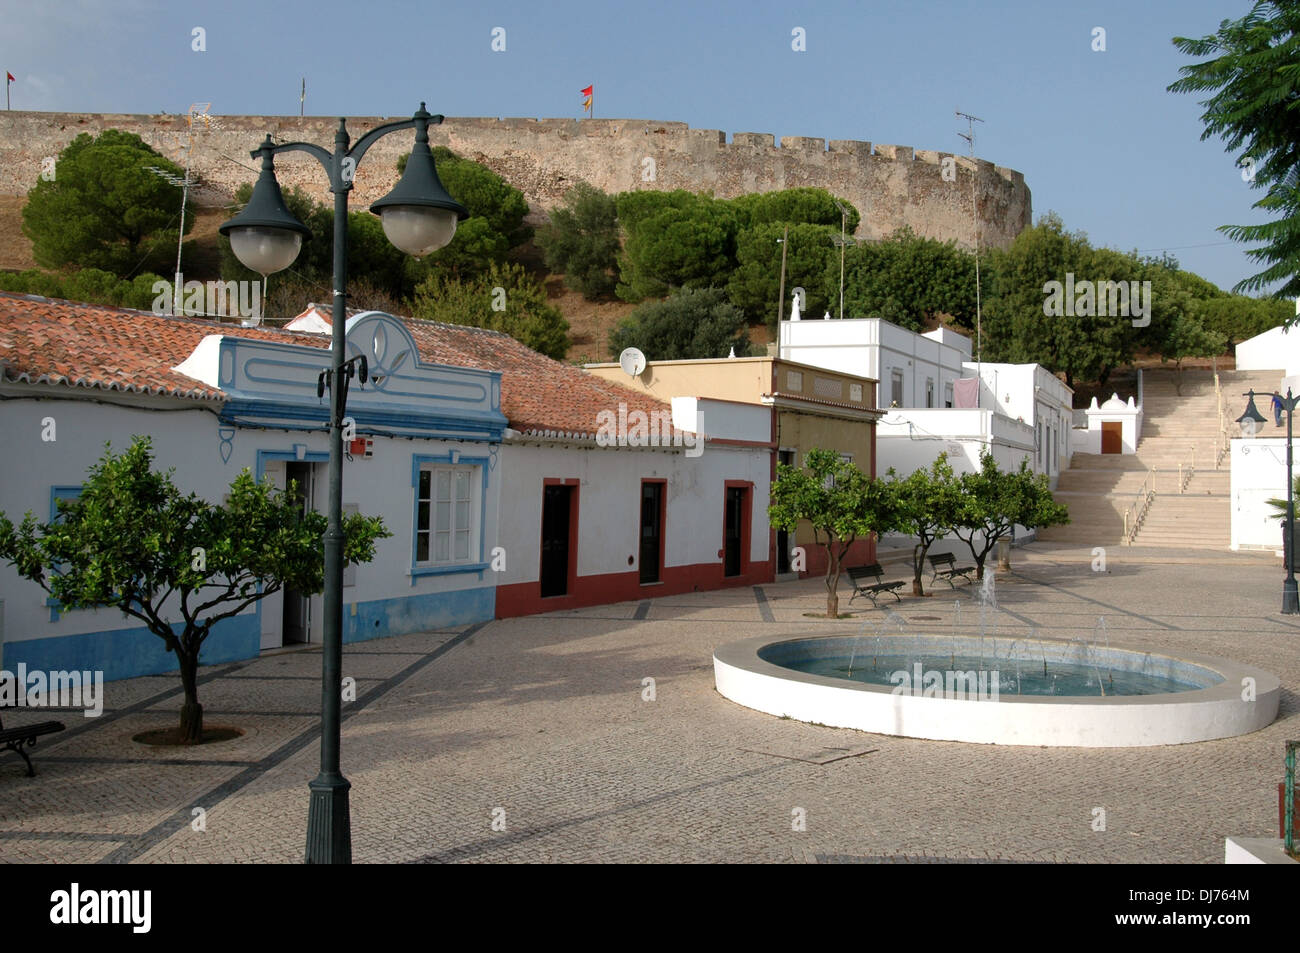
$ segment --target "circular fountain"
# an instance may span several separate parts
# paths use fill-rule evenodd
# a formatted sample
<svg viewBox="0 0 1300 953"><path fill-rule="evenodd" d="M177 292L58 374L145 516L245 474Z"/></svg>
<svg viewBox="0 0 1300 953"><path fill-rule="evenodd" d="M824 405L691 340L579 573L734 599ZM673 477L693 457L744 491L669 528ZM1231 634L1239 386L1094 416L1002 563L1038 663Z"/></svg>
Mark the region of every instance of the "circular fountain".
<svg viewBox="0 0 1300 953"><path fill-rule="evenodd" d="M905 620L892 611L881 617L875 631L845 636L747 639L720 647L714 654L715 684L721 695L747 707L783 717L889 735L1007 745L1118 747L1175 744L1241 735L1263 728L1277 717L1281 682L1268 672L1223 659L1184 653L1176 655L1110 644L1101 618L1092 638L1067 641L1001 636L988 631L997 604L987 586L982 599L979 634L957 634L958 610L953 633L905 634Z"/></svg>

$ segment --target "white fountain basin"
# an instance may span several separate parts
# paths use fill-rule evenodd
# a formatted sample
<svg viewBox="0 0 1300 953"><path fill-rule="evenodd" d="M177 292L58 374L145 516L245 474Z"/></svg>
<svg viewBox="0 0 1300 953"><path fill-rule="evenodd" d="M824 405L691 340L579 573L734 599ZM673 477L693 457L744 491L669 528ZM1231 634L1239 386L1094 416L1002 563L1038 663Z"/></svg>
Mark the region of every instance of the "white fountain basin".
<svg viewBox="0 0 1300 953"><path fill-rule="evenodd" d="M796 671L765 660L758 653L780 660L806 653L847 653L844 648L855 636L804 637L776 640L767 635L721 646L714 654L715 682L719 694L743 706L782 717L888 735L992 744L1079 747L1123 747L1179 744L1247 734L1269 725L1277 716L1281 688L1279 680L1268 672L1224 659L1183 653L1176 656L1125 646L1095 648L1090 657L1105 669L1166 674L1200 687L1174 693L1109 697L1057 696L1020 696L1001 692L995 701L900 694L897 689ZM1013 640L957 636L881 636L880 654L903 655L912 645L936 655L999 651L1005 656ZM1002 667L1078 659L1079 644L1053 640L1016 639L1016 654L995 660ZM871 636L858 642L858 655L871 656L876 640Z"/></svg>

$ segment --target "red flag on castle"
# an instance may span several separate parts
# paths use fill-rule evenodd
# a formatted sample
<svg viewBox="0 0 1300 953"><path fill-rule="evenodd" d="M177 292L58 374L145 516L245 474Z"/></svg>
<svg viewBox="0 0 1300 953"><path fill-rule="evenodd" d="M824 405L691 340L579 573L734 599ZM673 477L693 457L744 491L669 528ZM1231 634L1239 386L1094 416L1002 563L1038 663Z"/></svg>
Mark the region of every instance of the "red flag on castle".
<svg viewBox="0 0 1300 953"><path fill-rule="evenodd" d="M17 80L16 79L11 72L6 71L6 109L10 110L9 97L9 85Z"/></svg>
<svg viewBox="0 0 1300 953"><path fill-rule="evenodd" d="M583 104L584 112L592 113L594 96L594 84L585 88L580 91L585 98Z"/></svg>

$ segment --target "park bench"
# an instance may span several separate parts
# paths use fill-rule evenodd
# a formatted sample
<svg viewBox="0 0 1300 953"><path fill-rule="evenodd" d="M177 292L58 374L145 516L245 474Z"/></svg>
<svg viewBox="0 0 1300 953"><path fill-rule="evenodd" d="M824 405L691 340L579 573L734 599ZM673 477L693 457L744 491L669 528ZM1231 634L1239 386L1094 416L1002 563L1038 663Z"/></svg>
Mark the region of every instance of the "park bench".
<svg viewBox="0 0 1300 953"><path fill-rule="evenodd" d="M35 777L35 772L30 758L23 748L25 744L28 748L34 746L38 737L65 730L64 724L56 721L46 721L15 728L4 728L0 721L0 747L17 752L27 764L29 777Z"/></svg>
<svg viewBox="0 0 1300 953"><path fill-rule="evenodd" d="M847 569L854 592L850 599L850 603L859 595L864 595L871 599L874 605L878 605L877 598L882 593L894 594L897 601L901 602L901 598L895 590L904 586L906 581L883 582L883 568L879 563Z"/></svg>
<svg viewBox="0 0 1300 953"><path fill-rule="evenodd" d="M969 574L975 570L975 566L961 567L956 566L955 556L950 553L936 555L927 556L933 574L931 580L931 584L938 578L943 577L949 582L950 586L955 589L954 576L960 576L966 579L968 583L972 582Z"/></svg>

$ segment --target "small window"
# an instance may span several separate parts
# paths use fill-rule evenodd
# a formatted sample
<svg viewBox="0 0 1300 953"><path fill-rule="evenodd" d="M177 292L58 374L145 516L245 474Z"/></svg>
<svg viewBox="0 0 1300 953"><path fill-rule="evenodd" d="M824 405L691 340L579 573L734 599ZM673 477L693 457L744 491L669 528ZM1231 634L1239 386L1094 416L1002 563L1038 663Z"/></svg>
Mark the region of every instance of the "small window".
<svg viewBox="0 0 1300 953"><path fill-rule="evenodd" d="M927 378L926 385L926 408L933 408L934 406L935 388L933 379Z"/></svg>
<svg viewBox="0 0 1300 953"><path fill-rule="evenodd" d="M944 387L944 404L945 408L953 408L953 394L954 390L952 382L947 382Z"/></svg>
<svg viewBox="0 0 1300 953"><path fill-rule="evenodd" d="M895 369L891 371L891 406L899 407L903 406L903 371Z"/></svg>
<svg viewBox="0 0 1300 953"><path fill-rule="evenodd" d="M415 537L415 560L418 565L445 565L472 561L471 554L477 553L476 538L478 527L475 517L479 507L474 506L480 468L476 466L440 466L424 465L419 472L417 491Z"/></svg>

